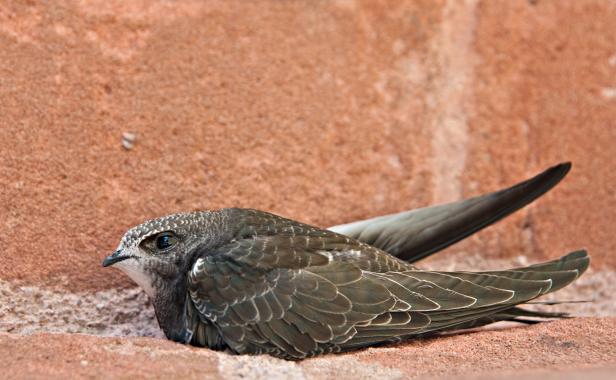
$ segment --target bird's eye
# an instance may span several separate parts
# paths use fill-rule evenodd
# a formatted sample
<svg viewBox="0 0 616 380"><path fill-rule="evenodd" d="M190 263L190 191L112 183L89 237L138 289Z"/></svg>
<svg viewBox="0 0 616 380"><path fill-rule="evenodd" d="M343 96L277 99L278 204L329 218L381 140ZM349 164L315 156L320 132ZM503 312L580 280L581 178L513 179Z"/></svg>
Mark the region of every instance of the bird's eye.
<svg viewBox="0 0 616 380"><path fill-rule="evenodd" d="M162 250L168 249L176 243L176 238L174 234L169 232L163 232L157 236L155 241L156 247L157 249Z"/></svg>

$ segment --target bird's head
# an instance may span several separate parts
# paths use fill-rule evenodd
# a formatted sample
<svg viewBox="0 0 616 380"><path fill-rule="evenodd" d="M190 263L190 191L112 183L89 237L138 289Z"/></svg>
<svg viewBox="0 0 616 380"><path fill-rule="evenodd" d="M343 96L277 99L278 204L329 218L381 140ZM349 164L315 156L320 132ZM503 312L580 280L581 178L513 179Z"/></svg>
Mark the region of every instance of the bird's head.
<svg viewBox="0 0 616 380"><path fill-rule="evenodd" d="M210 230L214 212L195 212L170 215L145 222L127 231L123 237L116 251L103 260L103 267L113 266L121 270L146 291L150 297L154 298L161 287L169 286L186 274L195 259L195 253L206 247L212 240L212 234Z"/></svg>

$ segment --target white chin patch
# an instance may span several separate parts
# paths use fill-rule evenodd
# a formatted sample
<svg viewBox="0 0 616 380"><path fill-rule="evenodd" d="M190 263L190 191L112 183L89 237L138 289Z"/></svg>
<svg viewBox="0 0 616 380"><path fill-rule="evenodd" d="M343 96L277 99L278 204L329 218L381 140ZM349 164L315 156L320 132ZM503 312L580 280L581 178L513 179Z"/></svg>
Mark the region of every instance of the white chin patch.
<svg viewBox="0 0 616 380"><path fill-rule="evenodd" d="M145 273L138 263L135 259L129 259L118 263L114 266L121 270L128 276L138 285L145 290L149 297L153 299L156 293L154 288L152 285L152 281L149 275Z"/></svg>

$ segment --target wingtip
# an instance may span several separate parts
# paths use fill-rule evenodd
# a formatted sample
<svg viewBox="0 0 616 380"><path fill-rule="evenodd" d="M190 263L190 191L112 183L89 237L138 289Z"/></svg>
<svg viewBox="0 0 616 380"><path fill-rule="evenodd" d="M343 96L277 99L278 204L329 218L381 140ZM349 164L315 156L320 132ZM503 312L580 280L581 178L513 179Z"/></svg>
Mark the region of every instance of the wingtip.
<svg viewBox="0 0 616 380"><path fill-rule="evenodd" d="M572 167L572 163L569 161L565 161L553 166L546 171L551 172L558 173L557 176L559 180L563 178L568 174Z"/></svg>
<svg viewBox="0 0 616 380"><path fill-rule="evenodd" d="M521 183L521 185L538 184L543 184L536 190L538 190L533 199L535 199L542 195L554 187L563 180L564 177L568 174L572 167L572 162L566 161L553 166L545 170L534 177L526 181Z"/></svg>
<svg viewBox="0 0 616 380"><path fill-rule="evenodd" d="M590 258L588 253L588 249L582 248L570 252L562 257L561 258L560 260L567 261L569 261Z"/></svg>
<svg viewBox="0 0 616 380"><path fill-rule="evenodd" d="M580 250L573 251L564 256L559 259L559 261L564 262L576 263L576 267L571 269L577 271L576 279L586 272L589 267L590 263L590 257L586 249L578 249Z"/></svg>

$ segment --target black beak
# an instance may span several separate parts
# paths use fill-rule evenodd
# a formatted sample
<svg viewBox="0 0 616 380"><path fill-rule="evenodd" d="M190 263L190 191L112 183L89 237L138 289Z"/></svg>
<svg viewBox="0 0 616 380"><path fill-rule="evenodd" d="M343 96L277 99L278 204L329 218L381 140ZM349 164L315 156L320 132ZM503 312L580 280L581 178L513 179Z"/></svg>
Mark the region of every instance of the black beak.
<svg viewBox="0 0 616 380"><path fill-rule="evenodd" d="M103 260L102 265L103 267L107 267L112 265L116 263L127 259L132 258L132 256L128 255L122 255L122 250L117 250L119 251L115 251L112 255L108 256Z"/></svg>

